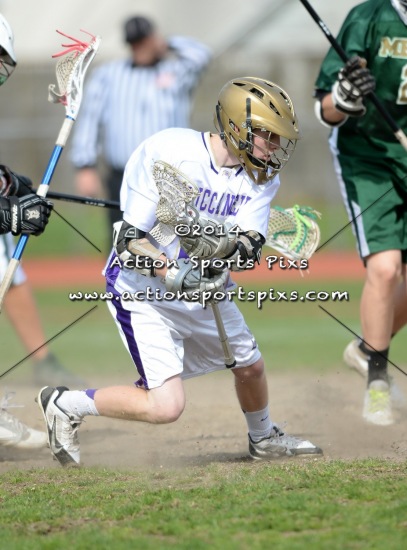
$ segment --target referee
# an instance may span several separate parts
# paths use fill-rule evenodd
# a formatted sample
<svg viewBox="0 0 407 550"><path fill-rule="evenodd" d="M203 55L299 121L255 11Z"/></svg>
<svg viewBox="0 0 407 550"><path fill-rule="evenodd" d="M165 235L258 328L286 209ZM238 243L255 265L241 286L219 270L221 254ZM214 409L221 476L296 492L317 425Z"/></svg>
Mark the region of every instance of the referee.
<svg viewBox="0 0 407 550"><path fill-rule="evenodd" d="M97 169L99 154L108 167L106 193L110 200L119 201L120 189L125 165L135 149L144 139L161 130L172 127L188 127L192 93L198 84L200 76L210 60L211 52L207 46L191 38L174 36L164 39L150 20L137 15L126 22L124 28L125 41L130 45L131 58L116 60L102 65L95 69L86 87L80 114L74 130L70 158L77 171L75 181L78 193L84 196L96 197L101 195L102 186ZM109 219L110 225L122 217L120 211L109 209ZM109 244L111 241L111 227L109 227Z"/></svg>

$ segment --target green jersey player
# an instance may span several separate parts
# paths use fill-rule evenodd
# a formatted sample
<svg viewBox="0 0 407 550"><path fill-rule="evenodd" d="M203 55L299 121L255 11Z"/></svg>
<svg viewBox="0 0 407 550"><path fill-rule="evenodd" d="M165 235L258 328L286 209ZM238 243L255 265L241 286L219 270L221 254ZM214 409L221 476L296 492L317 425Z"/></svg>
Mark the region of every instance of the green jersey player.
<svg viewBox="0 0 407 550"><path fill-rule="evenodd" d="M362 338L349 344L344 353L346 363L369 377L362 416L371 423L386 425L394 422L387 370L387 359L391 337L407 322L407 300L405 270L407 255L407 154L373 104L364 98L374 91L386 109L402 129L407 127L407 0L369 0L356 6L350 11L341 28L337 40L350 58L345 66L336 52L331 48L324 59L315 85L316 113L320 121L331 128L330 146L334 159L334 165L346 208L357 240L358 250L366 268L366 277L360 307Z"/></svg>

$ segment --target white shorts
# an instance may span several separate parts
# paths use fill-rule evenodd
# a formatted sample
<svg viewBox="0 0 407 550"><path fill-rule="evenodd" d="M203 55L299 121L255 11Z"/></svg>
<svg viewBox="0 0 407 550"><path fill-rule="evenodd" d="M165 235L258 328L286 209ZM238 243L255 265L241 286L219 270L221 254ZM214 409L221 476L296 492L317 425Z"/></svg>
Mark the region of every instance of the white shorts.
<svg viewBox="0 0 407 550"><path fill-rule="evenodd" d="M146 301L126 301L119 299L107 303L118 327L123 342L130 354L140 376L139 384L149 390L160 386L169 378L179 374L184 379L216 371L225 369L222 348L211 307L191 310L182 301L153 303ZM242 314L234 302L223 301L218 304L230 344L236 360L236 368L249 366L258 360L261 355L254 337L248 328Z"/></svg>
<svg viewBox="0 0 407 550"><path fill-rule="evenodd" d="M8 234L0 235L0 280L3 279L9 262L14 252L15 247L15 243L11 233L6 233ZM26 281L26 276L20 264L17 269L14 277L12 283L14 285L20 285Z"/></svg>

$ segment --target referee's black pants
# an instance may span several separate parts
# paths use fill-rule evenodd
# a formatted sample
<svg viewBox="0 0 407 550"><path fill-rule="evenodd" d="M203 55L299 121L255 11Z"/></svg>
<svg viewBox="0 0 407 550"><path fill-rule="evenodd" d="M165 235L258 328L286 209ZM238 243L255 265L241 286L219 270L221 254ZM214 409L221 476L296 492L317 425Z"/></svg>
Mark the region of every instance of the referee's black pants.
<svg viewBox="0 0 407 550"><path fill-rule="evenodd" d="M109 200L119 202L120 200L120 190L123 178L124 170L115 169L111 168L106 181L108 198ZM112 230L112 225L117 221L122 220L122 213L120 210L109 208L108 213L110 229Z"/></svg>

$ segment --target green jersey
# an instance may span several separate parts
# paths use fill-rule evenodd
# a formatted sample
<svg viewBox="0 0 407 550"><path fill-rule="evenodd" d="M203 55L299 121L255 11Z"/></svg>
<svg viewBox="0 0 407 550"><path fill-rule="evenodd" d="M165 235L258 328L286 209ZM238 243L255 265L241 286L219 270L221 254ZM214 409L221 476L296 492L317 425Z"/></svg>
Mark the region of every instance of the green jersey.
<svg viewBox="0 0 407 550"><path fill-rule="evenodd" d="M354 7L349 13L342 26L337 39L348 56L357 55L367 60L367 66L376 80L376 95L403 131L407 132L407 28L389 0L369 0ZM366 98L365 103L367 110L366 114L360 118L351 117L338 129L337 146L341 154L364 157L387 157L396 160L407 167L407 154L387 124L370 101ZM323 62L315 86L317 95L324 92L330 92L340 70L344 64L337 53L331 47Z"/></svg>

